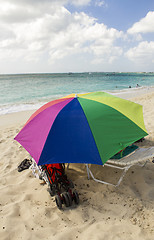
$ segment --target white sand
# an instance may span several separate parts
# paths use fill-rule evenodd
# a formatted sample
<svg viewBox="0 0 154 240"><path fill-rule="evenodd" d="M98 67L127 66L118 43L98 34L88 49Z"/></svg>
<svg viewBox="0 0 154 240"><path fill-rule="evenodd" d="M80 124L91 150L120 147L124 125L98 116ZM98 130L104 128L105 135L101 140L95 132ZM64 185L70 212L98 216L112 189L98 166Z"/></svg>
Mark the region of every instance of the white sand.
<svg viewBox="0 0 154 240"><path fill-rule="evenodd" d="M49 196L46 185L40 185L41 181L33 177L31 170L28 169L22 172L17 172L17 167L24 158L29 157L27 152L13 139L31 114L33 112L23 112L0 116L0 152L1 156L0 167L0 239L5 240L15 240L22 239L26 240L45 239L60 239L67 240L77 239L122 240L154 240L154 165L151 161L143 168L134 165L127 173L124 179L118 188L97 183L92 180L87 180L86 170L84 165L80 164L71 164L67 174L72 180L76 184L76 188L80 195L80 204L76 207L65 209L61 211L57 209L54 199ZM154 146L154 93L149 92L132 100L143 105L145 124L149 134L144 142L139 144L141 146ZM95 166L94 171L100 179L109 180L115 183L119 176L119 171L105 167Z"/></svg>

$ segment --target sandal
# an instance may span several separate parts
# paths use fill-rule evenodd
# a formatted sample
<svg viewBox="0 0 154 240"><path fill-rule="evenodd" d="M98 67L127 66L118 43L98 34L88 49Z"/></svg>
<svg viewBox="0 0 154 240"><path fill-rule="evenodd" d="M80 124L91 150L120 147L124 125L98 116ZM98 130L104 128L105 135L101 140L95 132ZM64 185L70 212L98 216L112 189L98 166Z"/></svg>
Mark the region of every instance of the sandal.
<svg viewBox="0 0 154 240"><path fill-rule="evenodd" d="M20 164L18 167L18 172L20 172L24 170L29 168L31 166L32 162L32 161L28 159L24 159Z"/></svg>

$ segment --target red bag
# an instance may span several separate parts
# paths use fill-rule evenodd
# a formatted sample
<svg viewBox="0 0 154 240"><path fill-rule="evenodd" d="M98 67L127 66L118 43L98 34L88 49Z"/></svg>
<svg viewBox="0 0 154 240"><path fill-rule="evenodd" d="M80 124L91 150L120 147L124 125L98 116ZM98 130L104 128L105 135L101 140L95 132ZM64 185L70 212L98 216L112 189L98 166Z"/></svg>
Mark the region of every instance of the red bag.
<svg viewBox="0 0 154 240"><path fill-rule="evenodd" d="M56 176L60 175L61 177L63 173L64 175L64 168L62 164L58 163L55 164L45 164L46 168L47 171L50 177L49 179L51 184L55 182Z"/></svg>

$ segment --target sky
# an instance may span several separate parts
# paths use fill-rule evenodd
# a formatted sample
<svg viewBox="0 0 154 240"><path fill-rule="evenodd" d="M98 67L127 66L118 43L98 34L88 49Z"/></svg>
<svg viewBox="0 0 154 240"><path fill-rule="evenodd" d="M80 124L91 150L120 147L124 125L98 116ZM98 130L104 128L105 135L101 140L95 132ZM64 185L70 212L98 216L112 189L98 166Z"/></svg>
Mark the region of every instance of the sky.
<svg viewBox="0 0 154 240"><path fill-rule="evenodd" d="M52 73L75 72L154 72L154 0L0 0L0 74L33 73Z"/></svg>

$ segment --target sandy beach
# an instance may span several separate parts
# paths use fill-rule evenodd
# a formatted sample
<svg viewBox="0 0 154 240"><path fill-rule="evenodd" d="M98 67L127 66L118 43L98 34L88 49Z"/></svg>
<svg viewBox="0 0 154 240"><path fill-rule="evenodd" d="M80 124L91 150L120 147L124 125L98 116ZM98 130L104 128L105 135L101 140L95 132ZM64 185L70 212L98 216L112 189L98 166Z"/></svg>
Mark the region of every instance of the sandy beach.
<svg viewBox="0 0 154 240"><path fill-rule="evenodd" d="M71 164L69 169L66 172L68 176L74 183L80 197L80 204L60 211L57 207L54 200L49 194L47 190L47 185L42 185L40 180L34 177L30 169L18 172L17 167L23 159L29 158L29 153L13 139L33 112L33 111L14 113L0 116L0 152L1 156L0 167L0 240L17 240L21 239L26 240L44 239L69 240L79 239L98 240L154 240L154 163L150 160L143 168L137 165L130 168L120 185L116 189L115 187L97 183L92 180L88 180L85 166L82 164ZM154 91L144 92L140 90L140 94L129 95L123 94L121 96L143 105L144 119L146 128L149 134L142 143L138 143L139 146L154 146ZM94 171L100 179L109 181L115 183L120 175L120 171L105 167L95 166Z"/></svg>

